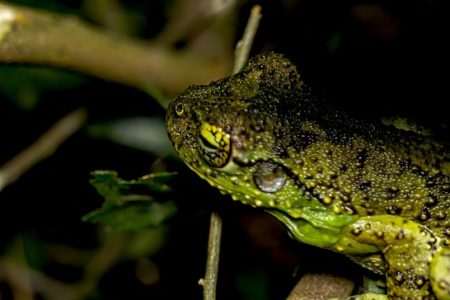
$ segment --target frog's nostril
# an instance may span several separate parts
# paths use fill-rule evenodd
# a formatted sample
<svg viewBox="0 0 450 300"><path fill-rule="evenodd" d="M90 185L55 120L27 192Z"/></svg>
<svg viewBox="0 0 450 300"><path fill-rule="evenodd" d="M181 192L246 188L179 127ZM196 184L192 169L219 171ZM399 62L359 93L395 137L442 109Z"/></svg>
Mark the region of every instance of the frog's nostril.
<svg viewBox="0 0 450 300"><path fill-rule="evenodd" d="M181 103L177 103L174 108L175 112L178 116L182 116L184 112L184 105Z"/></svg>

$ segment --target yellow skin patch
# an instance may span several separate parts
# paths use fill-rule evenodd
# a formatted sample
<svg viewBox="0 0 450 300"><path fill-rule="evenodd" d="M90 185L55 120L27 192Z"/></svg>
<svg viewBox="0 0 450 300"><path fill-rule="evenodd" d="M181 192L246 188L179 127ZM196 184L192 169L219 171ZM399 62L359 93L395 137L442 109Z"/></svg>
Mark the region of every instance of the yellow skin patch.
<svg viewBox="0 0 450 300"><path fill-rule="evenodd" d="M208 123L203 123L200 128L200 132L199 137L201 148L201 153L204 159L211 165L219 168L225 165L230 157L230 135L222 130L222 128L212 125Z"/></svg>
<svg viewBox="0 0 450 300"><path fill-rule="evenodd" d="M450 147L419 132L353 119L344 113L333 110L315 97L307 85L303 84L294 66L281 55L271 53L254 57L240 73L204 86L193 86L171 102L167 111L166 123L169 136L181 159L202 178L234 200L266 210L284 224L296 240L347 255L358 264L386 277L387 295L380 295L377 299L450 299L450 171ZM359 299L373 299L372 295L366 294Z"/></svg>

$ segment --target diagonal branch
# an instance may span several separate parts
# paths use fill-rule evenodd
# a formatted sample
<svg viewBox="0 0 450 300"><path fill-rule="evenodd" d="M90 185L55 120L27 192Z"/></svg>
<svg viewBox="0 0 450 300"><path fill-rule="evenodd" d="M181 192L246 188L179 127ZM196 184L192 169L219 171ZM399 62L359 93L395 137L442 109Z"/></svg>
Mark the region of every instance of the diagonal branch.
<svg viewBox="0 0 450 300"><path fill-rule="evenodd" d="M156 88L166 94L173 94L181 91L191 84L196 83L206 83L224 76L228 72L229 62L226 57L212 58L184 51L178 51L139 40L109 34L82 21L75 17L7 4L0 3L0 63L23 63L42 64L59 67L67 68L85 73L107 80L141 89Z"/></svg>
<svg viewBox="0 0 450 300"><path fill-rule="evenodd" d="M0 191L6 186L14 182L22 175L37 163L52 155L60 145L69 137L82 127L86 121L87 115L85 109L77 109L67 115L57 122L34 143L0 167Z"/></svg>

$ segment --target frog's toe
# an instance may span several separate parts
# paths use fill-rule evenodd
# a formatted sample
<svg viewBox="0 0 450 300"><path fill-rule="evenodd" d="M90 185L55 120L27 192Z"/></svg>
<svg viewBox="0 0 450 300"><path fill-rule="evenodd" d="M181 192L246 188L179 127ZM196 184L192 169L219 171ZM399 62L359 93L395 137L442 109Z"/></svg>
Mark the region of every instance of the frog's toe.
<svg viewBox="0 0 450 300"><path fill-rule="evenodd" d="M433 291L439 300L450 300L450 249L445 248L435 255L433 259L431 264L430 275Z"/></svg>

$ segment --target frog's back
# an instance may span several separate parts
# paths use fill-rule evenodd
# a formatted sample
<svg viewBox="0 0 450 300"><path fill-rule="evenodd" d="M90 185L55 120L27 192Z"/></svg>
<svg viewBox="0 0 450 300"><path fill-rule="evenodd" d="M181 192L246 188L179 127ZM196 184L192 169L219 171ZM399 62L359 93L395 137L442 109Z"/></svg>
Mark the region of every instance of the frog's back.
<svg viewBox="0 0 450 300"><path fill-rule="evenodd" d="M346 114L334 111L314 99L315 108L302 109L302 101L287 101L287 107L281 111L290 112L280 118L288 120L289 134L296 137L287 142L280 142L292 167L301 184L314 196L338 213L356 214L360 216L389 214L398 215L428 226L440 236L445 235L450 236L450 219L448 215L450 204L450 149L447 144L437 141L431 136L423 135L413 131L400 130L391 126L375 125L368 122L353 119ZM306 89L310 95L308 87L303 87L300 91L299 99ZM286 133L285 125L279 134Z"/></svg>

